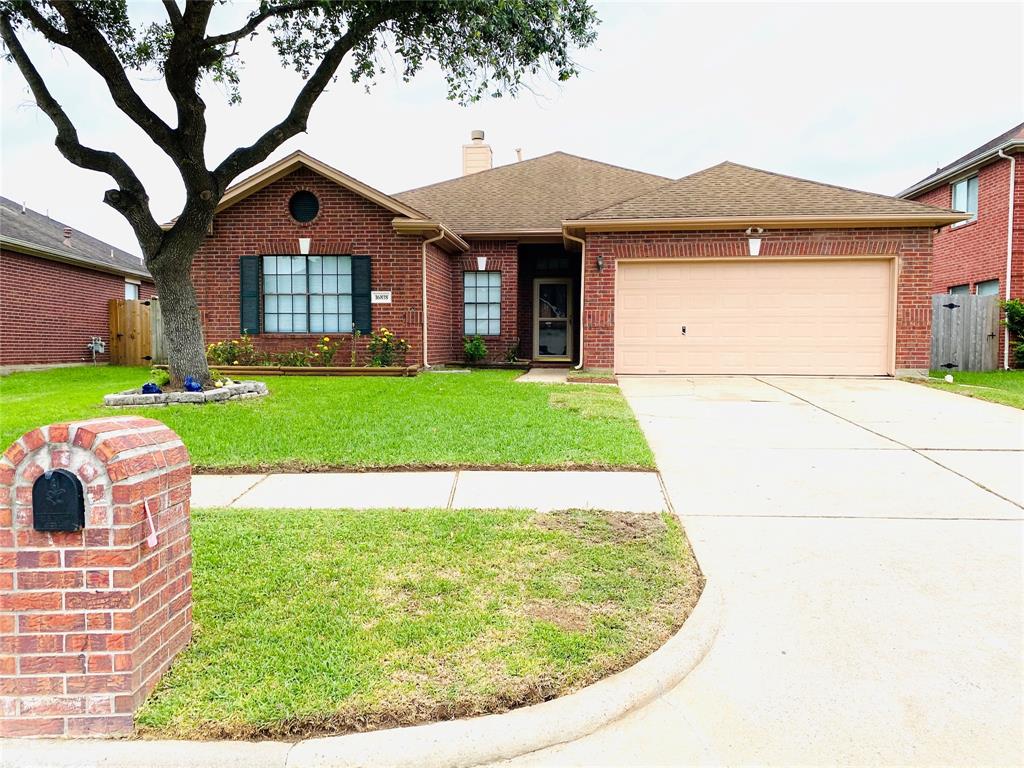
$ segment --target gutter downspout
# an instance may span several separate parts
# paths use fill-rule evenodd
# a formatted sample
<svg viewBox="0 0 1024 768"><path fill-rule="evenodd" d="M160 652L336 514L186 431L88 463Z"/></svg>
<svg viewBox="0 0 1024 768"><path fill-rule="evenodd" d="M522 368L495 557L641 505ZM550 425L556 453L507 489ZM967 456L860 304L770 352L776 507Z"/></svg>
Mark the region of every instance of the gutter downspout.
<svg viewBox="0 0 1024 768"><path fill-rule="evenodd" d="M423 368L430 368L428 360L428 324L427 275L427 247L428 245L444 238L445 233L443 228L439 228L438 234L435 237L424 240L422 244L422 305L421 309L422 313L422 334Z"/></svg>
<svg viewBox="0 0 1024 768"><path fill-rule="evenodd" d="M1008 206L1007 241L1005 295L1005 301L1011 300L1011 282L1014 216L1015 190L1015 157L1011 155L1006 155L1002 148L997 153L999 157L1010 161L1009 201ZM1004 329L1004 346L1003 365L1004 369L1009 370L1009 328Z"/></svg>
<svg viewBox="0 0 1024 768"><path fill-rule="evenodd" d="M574 367L574 371L582 369L584 362L584 313L585 291L586 253L586 241L569 233L568 231L563 231L563 237L581 244L581 285L579 306L578 310L580 315L580 326L579 340L580 362Z"/></svg>

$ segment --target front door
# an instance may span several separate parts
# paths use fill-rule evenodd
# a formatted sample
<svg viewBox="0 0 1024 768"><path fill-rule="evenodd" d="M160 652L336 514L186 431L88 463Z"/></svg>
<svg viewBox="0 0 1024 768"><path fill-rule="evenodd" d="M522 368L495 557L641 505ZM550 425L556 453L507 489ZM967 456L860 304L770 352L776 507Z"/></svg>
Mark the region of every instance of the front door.
<svg viewBox="0 0 1024 768"><path fill-rule="evenodd" d="M572 327L572 278L535 278L534 283L534 318L533 337L534 341L533 358L540 360L571 361L573 352Z"/></svg>

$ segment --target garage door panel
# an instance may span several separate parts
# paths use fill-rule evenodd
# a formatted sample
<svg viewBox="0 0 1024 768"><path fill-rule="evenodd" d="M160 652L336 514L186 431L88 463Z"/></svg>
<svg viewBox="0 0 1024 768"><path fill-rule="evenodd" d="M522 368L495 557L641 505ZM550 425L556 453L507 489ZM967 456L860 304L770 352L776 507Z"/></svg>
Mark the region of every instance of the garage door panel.
<svg viewBox="0 0 1024 768"><path fill-rule="evenodd" d="M891 327L891 262L883 260L795 260L747 262L619 262L616 298L616 370L623 373L726 373L887 374Z"/></svg>

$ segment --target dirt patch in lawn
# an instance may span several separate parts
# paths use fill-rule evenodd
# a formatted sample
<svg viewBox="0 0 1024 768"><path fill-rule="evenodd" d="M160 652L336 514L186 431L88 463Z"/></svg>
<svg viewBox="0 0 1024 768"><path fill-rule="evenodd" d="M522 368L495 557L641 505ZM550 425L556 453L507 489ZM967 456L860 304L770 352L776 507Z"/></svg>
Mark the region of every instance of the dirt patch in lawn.
<svg viewBox="0 0 1024 768"><path fill-rule="evenodd" d="M605 512L596 518L578 510L561 510L552 512L536 513L531 519L532 523L544 529L563 531L592 543L637 541L665 535L667 528L665 520L659 513L639 513Z"/></svg>

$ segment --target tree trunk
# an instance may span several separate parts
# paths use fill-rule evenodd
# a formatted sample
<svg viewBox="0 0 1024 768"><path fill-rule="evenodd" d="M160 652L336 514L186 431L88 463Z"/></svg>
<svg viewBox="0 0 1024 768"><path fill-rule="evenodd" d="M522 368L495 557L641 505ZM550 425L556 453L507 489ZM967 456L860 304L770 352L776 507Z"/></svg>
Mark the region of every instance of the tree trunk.
<svg viewBox="0 0 1024 768"><path fill-rule="evenodd" d="M165 254L150 268L160 300L168 360L172 384L180 386L189 375L206 387L213 383L207 360L201 320L195 289L191 279L191 255L174 258L172 254Z"/></svg>

